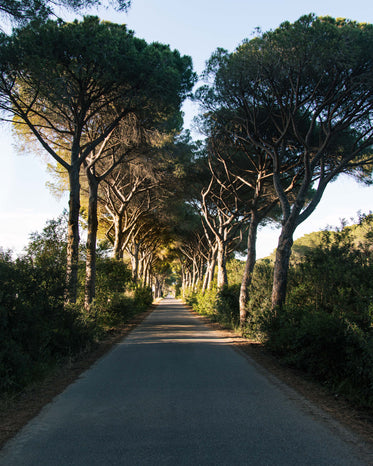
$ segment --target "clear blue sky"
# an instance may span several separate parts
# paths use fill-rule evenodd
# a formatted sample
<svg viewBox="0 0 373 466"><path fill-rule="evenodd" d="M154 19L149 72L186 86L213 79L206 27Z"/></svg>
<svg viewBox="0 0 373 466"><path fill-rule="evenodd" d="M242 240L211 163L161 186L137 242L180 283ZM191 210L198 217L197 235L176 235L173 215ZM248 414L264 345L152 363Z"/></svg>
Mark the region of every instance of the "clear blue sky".
<svg viewBox="0 0 373 466"><path fill-rule="evenodd" d="M130 29L134 30L136 35L150 42L157 41L167 44L192 57L195 69L199 74L203 71L205 62L217 47L222 47L231 51L245 38L251 37L255 27L260 27L263 31L276 28L284 20L294 21L304 14L312 12L322 16L344 17L363 22L373 23L373 5L371 0L340 1L334 0L296 1L208 0L133 0L133 5L128 13L117 13L110 9L103 9L97 14L103 19L119 23L126 23ZM13 145L11 129L3 125L0 129L0 147L3 171L3 179L0 185L0 247L13 249L18 252L27 244L29 234L43 227L46 220L58 216L67 205L67 196L63 196L61 200L54 199L45 184L50 178L45 169L47 157L44 161L31 154L18 154ZM357 211L367 212L373 209L373 187L365 188L346 177L342 177L327 188L325 195L317 209L307 221L298 228L296 237L323 228L327 225L338 225L340 218L349 218L355 215ZM260 233L258 240L258 253L259 257L269 254L276 246L278 231L265 228ZM188 103L184 106L186 127L188 127L197 109Z"/></svg>

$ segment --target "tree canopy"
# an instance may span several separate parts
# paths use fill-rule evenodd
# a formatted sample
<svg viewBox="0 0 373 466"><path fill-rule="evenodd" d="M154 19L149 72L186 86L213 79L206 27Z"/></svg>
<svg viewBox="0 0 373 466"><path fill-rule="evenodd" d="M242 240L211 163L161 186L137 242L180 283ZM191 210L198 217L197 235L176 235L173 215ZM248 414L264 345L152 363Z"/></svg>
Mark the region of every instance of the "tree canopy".
<svg viewBox="0 0 373 466"><path fill-rule="evenodd" d="M194 76L190 57L180 56L179 52L159 43L148 44L143 40L136 38L125 26L100 21L97 17L87 17L81 22L66 23L50 20L42 24L34 24L15 31L11 37L3 37L0 86L2 96L1 107L5 113L12 116L16 128L31 135L68 172L70 185L68 259L68 295L73 302L76 296L78 249L79 240L78 223L80 203L80 167L95 150L102 146L124 119L131 114L135 114L142 127L155 124L159 130L180 129L182 122L180 108L181 104L193 85Z"/></svg>
<svg viewBox="0 0 373 466"><path fill-rule="evenodd" d="M31 21L44 21L54 13L56 7L63 7L70 10L79 11L94 6L98 6L102 4L101 0L60 0L56 1L48 0L0 0L0 15L1 15L7 18L13 23L20 25L24 25ZM112 4L119 10L127 10L131 4L131 0L118 0Z"/></svg>
<svg viewBox="0 0 373 466"><path fill-rule="evenodd" d="M372 124L373 106L372 94L373 64L372 48L373 42L373 26L342 19L318 18L314 15L306 15L294 23L285 22L278 29L263 34L251 40L246 40L231 54L219 48L211 57L205 73L210 82L199 90L199 97L207 111L214 112L224 103L224 112L232 115L230 130L232 137L237 141L242 140L242 129L246 140L257 151L261 151L271 160L273 185L282 210L282 232L277 250L273 295L273 307L281 306L285 298L287 269L290 255L294 230L301 223L314 211L322 196L328 183L342 172L352 174L361 179L370 180L373 160L372 152L373 134ZM314 193L309 197L311 187Z"/></svg>

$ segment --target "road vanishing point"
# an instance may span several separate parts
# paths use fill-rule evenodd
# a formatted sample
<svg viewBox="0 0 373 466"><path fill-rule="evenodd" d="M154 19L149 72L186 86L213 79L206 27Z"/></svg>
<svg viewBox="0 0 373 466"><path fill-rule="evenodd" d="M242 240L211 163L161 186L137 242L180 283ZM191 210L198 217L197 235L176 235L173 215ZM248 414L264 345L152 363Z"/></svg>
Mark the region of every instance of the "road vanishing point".
<svg viewBox="0 0 373 466"><path fill-rule="evenodd" d="M230 339L207 326L178 300L165 298L143 322L48 405L11 440L7 443L0 454L0 465L13 466L72 466L149 465L153 466L212 465L288 465L347 466L373 464L373 460L363 442L234 348Z"/></svg>

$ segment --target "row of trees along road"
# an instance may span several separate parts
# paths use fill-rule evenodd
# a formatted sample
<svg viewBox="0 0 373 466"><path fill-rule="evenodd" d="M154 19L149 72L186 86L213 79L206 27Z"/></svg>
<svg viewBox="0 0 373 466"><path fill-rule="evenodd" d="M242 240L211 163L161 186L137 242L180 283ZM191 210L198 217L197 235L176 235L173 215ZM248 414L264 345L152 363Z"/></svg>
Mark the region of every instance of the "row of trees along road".
<svg viewBox="0 0 373 466"><path fill-rule="evenodd" d="M328 184L341 173L347 173L365 182L370 182L372 173L373 110L373 27L369 24L359 24L353 21L308 15L291 24L287 21L277 29L244 41L232 54L220 48L210 57L204 75L206 83L195 92L201 107L199 124L206 138L204 148L211 172L211 178L204 186L196 203L209 230L206 234L206 241L213 252L222 250L225 255L236 234L228 233L234 224L246 234L248 255L240 295L240 317L242 325L246 318L247 291L256 259L255 245L258 226L269 219L281 220L281 231L276 254L272 295L272 312L282 307L286 296L287 275L294 231L316 208ZM218 287L225 285L224 273L219 270ZM210 273L210 259L206 263L206 272ZM193 241L199 248L201 242Z"/></svg>
<svg viewBox="0 0 373 466"><path fill-rule="evenodd" d="M35 23L20 29L16 29L11 36L1 35L1 81L0 86L2 111L11 118L19 135L36 140L68 174L70 195L69 206L66 303L76 302L79 249L79 225L81 172L84 168L89 187L89 225L87 267L86 304L90 303L94 295L94 276L95 238L97 227L97 201L98 185L113 172L123 161L133 157L136 151L150 140L179 130L182 122L180 108L194 81L191 59L159 43L148 44L143 40L137 38L123 25L101 22L95 17L87 17L81 22L65 23L61 21L48 21L44 23Z"/></svg>
<svg viewBox="0 0 373 466"><path fill-rule="evenodd" d="M86 261L85 308L89 308L95 296L95 265L97 237L106 237L112 243L115 259L131 258L133 280L150 284L151 271L157 271L157 289L171 270L170 264L178 264L184 288L201 288L203 292L211 287L217 270L217 285L220 290L227 284L226 258L234 252L248 252L240 293L240 320L243 325L247 317L248 291L256 259L256 240L258 227L271 220L282 224L276 256L272 296L272 311L282 308L286 295L287 273L295 229L315 210L328 184L343 172L367 182L371 181L373 129L373 26L340 19L304 16L293 24L286 22L277 29L244 41L232 54L220 48L210 58L203 76L206 83L197 89L195 96L201 107L198 123L205 140L194 144L187 135L182 135L181 103L189 94L195 82L191 59L159 43L147 44L124 26L100 21L94 16L70 23L47 20L41 15L38 21L14 30L11 35L1 34L0 106L4 119L10 119L20 140L49 154L55 162L59 188L67 186L70 193L68 231L66 304L76 301L79 252L79 215L83 206L86 216L88 234ZM21 23L27 20L13 15ZM128 1L118 6L127 7Z"/></svg>

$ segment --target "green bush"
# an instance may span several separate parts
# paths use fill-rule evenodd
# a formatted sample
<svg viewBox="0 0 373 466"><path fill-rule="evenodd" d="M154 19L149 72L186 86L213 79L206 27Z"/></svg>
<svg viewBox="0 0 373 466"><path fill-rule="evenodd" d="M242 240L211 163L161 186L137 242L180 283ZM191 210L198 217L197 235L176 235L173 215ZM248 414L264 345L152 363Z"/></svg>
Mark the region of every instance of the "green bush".
<svg viewBox="0 0 373 466"><path fill-rule="evenodd" d="M197 312L203 315L206 315L214 321L219 322L226 326L233 328L237 327L239 323L239 311L238 302L240 286L236 284L229 287L228 286L219 291L214 287L209 290L206 290L204 293L200 290L196 292L187 291L184 295L184 300Z"/></svg>
<svg viewBox="0 0 373 466"><path fill-rule="evenodd" d="M109 258L98 258L96 265L96 300L101 298L106 299L106 296L114 292L121 293L125 292L132 280L131 276L131 272L126 264L122 261Z"/></svg>
<svg viewBox="0 0 373 466"><path fill-rule="evenodd" d="M54 324L51 328L51 338L49 345L51 351L51 355L56 359L74 356L88 347L92 345L100 333L96 323L93 319L86 315L80 306L75 304L69 304L61 308L55 317Z"/></svg>
<svg viewBox="0 0 373 466"><path fill-rule="evenodd" d="M262 323L264 316L271 310L271 299L273 275L273 265L268 259L262 259L257 262L254 269L251 284L249 290L249 298L247 306L247 316L246 321L242 328L242 332L244 336L261 340L266 337L263 331Z"/></svg>
<svg viewBox="0 0 373 466"><path fill-rule="evenodd" d="M79 309L68 308L64 309L63 302L63 288L58 286L55 280L56 274L48 280L39 280L46 274L41 268L45 266L35 265L27 257L13 261L3 256L0 259L0 339L1 343L0 354L0 391L8 391L17 390L36 379L60 359L77 353L82 350L93 341L92 328L85 322ZM59 288L62 294L53 296L49 295L49 286L52 293L56 293Z"/></svg>
<svg viewBox="0 0 373 466"><path fill-rule="evenodd" d="M153 301L153 297L152 290L150 287L145 287L137 286L135 289L134 297L134 301L136 306L139 310L144 310L151 305Z"/></svg>
<svg viewBox="0 0 373 466"><path fill-rule="evenodd" d="M212 287L211 289L207 290L203 293L200 291L194 294L194 302L192 306L195 311L203 315L212 316L216 315L216 300L217 292L216 287Z"/></svg>
<svg viewBox="0 0 373 466"><path fill-rule="evenodd" d="M363 245L354 245L351 229L347 228L339 232L324 232L320 246L310 250L306 253L301 261L290 269L289 274L287 305L306 307L310 309L335 314L355 323L364 330L371 328L373 321L369 308L373 294L373 263L371 250ZM364 221L369 225L370 221L369 215Z"/></svg>
<svg viewBox="0 0 373 466"><path fill-rule="evenodd" d="M233 328L238 327L240 321L239 308L239 303L240 285L236 284L231 286L226 286L219 290L216 296L216 320L226 326Z"/></svg>
<svg viewBox="0 0 373 466"><path fill-rule="evenodd" d="M373 335L364 331L355 324L342 317L318 311L312 312L308 309L296 308L285 306L276 316L268 315L263 324L267 337L266 346L285 362L308 373L322 382L331 385L333 389L354 399L358 399L368 405L373 407Z"/></svg>
<svg viewBox="0 0 373 466"><path fill-rule="evenodd" d="M185 289L187 290L183 290L183 298L186 303L194 309L195 309L195 304L197 303L196 292L190 289Z"/></svg>
<svg viewBox="0 0 373 466"><path fill-rule="evenodd" d="M118 326L127 322L138 310L134 302L133 297L123 293L114 292L108 294L106 297L106 301L95 302L91 309L89 314L100 331Z"/></svg>
<svg viewBox="0 0 373 466"><path fill-rule="evenodd" d="M130 272L124 263L101 258L97 262L97 298L91 312L86 313L80 305L64 305L64 288L66 273L66 264L65 217L49 222L41 233L34 233L24 256L12 261L11 252L0 252L0 391L5 392L19 390L44 374L61 360L75 355L84 350L102 336L107 328L126 322L135 313L151 302L151 290L126 291L131 285Z"/></svg>

